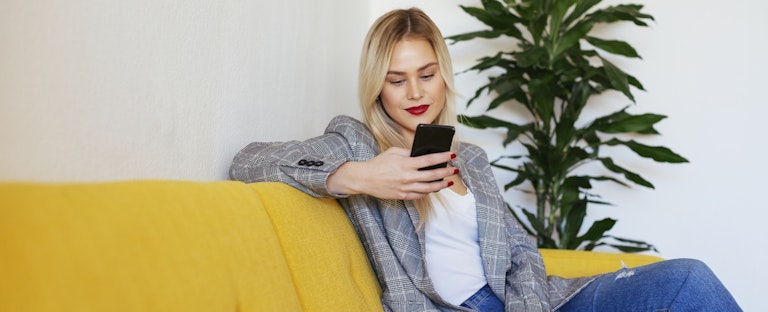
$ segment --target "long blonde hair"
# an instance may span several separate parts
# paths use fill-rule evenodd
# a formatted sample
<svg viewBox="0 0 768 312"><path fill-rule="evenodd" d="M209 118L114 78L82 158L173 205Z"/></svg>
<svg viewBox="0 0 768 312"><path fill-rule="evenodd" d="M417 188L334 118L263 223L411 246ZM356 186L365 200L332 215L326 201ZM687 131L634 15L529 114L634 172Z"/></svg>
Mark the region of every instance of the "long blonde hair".
<svg viewBox="0 0 768 312"><path fill-rule="evenodd" d="M446 102L443 109L433 123L456 126L457 118L455 107L455 100L454 75L451 60L446 43L440 31L434 23L424 12L417 8L393 10L379 17L370 28L365 39L360 60L358 93L359 101L365 122L374 136L381 152L391 147L410 148L405 138L399 131L399 127L388 115L381 104L377 100L385 83L385 79L392 53L396 44L405 39L423 39L430 43L438 59L440 73L446 85ZM420 228L428 218L432 209L428 196L413 202L420 215L419 222Z"/></svg>

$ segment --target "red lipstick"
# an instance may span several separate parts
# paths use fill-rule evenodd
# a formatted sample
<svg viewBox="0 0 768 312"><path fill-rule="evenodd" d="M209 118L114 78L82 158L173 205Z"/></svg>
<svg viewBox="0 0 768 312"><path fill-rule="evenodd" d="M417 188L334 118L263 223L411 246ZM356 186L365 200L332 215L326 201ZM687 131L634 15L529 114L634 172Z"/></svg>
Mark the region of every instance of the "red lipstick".
<svg viewBox="0 0 768 312"><path fill-rule="evenodd" d="M425 105L427 104L423 105L416 106L406 109L410 114L415 115L420 115L424 113L429 109L429 105Z"/></svg>

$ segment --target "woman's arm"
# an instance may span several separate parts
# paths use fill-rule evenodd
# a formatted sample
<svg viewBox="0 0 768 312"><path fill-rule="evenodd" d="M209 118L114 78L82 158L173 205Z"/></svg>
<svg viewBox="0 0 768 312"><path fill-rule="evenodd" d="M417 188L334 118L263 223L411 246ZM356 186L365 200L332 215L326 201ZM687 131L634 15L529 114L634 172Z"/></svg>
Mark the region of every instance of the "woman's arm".
<svg viewBox="0 0 768 312"><path fill-rule="evenodd" d="M318 197L325 197L334 196L327 191L325 183L329 175L336 171L338 167L347 162L351 156L343 138L336 134L327 134L304 141L274 142L256 142L249 144L235 155L230 170L230 178L248 183L269 181L286 183L308 194Z"/></svg>
<svg viewBox="0 0 768 312"><path fill-rule="evenodd" d="M246 182L276 181L287 183L315 197L341 197L352 194L365 194L384 199L415 199L448 186L448 181L426 182L438 180L454 174L454 169L444 168L420 172L420 168L450 160L452 154L448 152L411 158L408 150L400 148L392 148L378 155L376 146L370 133L362 123L349 117L342 116L333 118L324 135L304 141L276 142L253 142L235 155L230 171L230 178Z"/></svg>
<svg viewBox="0 0 768 312"><path fill-rule="evenodd" d="M410 157L410 151L402 148L392 148L366 162L348 162L341 165L337 171L328 176L327 187L329 192L339 194L365 194L384 199L411 200L421 198L432 192L436 192L443 188L450 186L447 181L438 181L456 173L454 168L444 168L427 171L421 171L417 169L450 160L452 156L451 152L427 155L419 157Z"/></svg>

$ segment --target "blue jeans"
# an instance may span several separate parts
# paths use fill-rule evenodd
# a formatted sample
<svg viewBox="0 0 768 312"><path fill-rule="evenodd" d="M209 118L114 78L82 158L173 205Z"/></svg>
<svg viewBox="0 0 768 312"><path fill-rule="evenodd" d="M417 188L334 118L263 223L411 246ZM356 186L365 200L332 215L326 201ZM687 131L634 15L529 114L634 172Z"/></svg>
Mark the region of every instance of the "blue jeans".
<svg viewBox="0 0 768 312"><path fill-rule="evenodd" d="M610 311L670 311L674 312L683 311L712 311L725 312L742 310L728 291L710 269L702 261L687 259L677 259L664 261L640 267L629 269L622 269L616 272L600 276L581 291L557 311L559 312Z"/></svg>
<svg viewBox="0 0 768 312"><path fill-rule="evenodd" d="M489 312L504 312L505 309L504 304L492 291L490 287L487 285L479 290L463 303L460 305L463 307L472 309L476 311Z"/></svg>

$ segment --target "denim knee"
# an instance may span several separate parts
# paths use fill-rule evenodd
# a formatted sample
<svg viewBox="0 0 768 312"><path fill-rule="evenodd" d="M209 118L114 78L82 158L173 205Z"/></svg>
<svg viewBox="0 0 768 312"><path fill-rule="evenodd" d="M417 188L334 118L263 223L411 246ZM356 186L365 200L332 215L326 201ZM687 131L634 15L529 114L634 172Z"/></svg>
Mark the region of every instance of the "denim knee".
<svg viewBox="0 0 768 312"><path fill-rule="evenodd" d="M696 275L703 274L712 274L712 272L708 266L701 260L684 258L678 259L672 259L663 261L659 263L662 267L671 270L681 272L689 272Z"/></svg>
<svg viewBox="0 0 768 312"><path fill-rule="evenodd" d="M700 260L692 259L675 259L665 261L669 267L673 268L672 271L680 274L679 278L684 278L683 283L674 300L676 306L687 307L693 311L742 311L730 293L710 268L710 267ZM687 272L687 274L682 274L682 272Z"/></svg>
<svg viewBox="0 0 768 312"><path fill-rule="evenodd" d="M562 307L560 311L694 311L700 312L719 311L741 311L736 302L708 266L704 262L693 259L672 259L634 268L625 268L618 271L600 276L592 283L587 286Z"/></svg>
<svg viewBox="0 0 768 312"><path fill-rule="evenodd" d="M681 259L675 259L667 260L662 262L663 266L669 271L679 274L679 277L687 280L687 282L692 282L696 283L701 282L713 282L720 283L716 276L706 263L700 260L683 258ZM683 272L687 272L687 274L683 274Z"/></svg>

